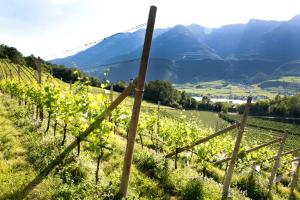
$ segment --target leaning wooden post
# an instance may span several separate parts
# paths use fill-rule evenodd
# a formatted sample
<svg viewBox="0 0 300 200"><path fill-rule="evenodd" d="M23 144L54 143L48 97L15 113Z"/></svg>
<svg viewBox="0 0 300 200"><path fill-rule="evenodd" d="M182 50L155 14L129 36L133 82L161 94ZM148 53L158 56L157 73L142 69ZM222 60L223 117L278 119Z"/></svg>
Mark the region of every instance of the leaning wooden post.
<svg viewBox="0 0 300 200"><path fill-rule="evenodd" d="M72 89L72 79L71 81L70 79L69 86L70 92Z"/></svg>
<svg viewBox="0 0 300 200"><path fill-rule="evenodd" d="M246 154L247 154L260 149L267 146L272 145L272 144L280 142L282 138L278 138L280 139L276 139L271 141L267 143L265 143L261 145L255 147L245 151L246 152L242 152ZM229 157L227 158L225 158L221 160L219 160L213 163L215 164L219 164L223 162L228 161L232 158ZM240 156L240 153L237 155Z"/></svg>
<svg viewBox="0 0 300 200"><path fill-rule="evenodd" d="M275 176L278 170L279 165L283 150L284 150L284 146L287 138L288 132L286 129L283 137L282 137L278 151L277 156L276 156L274 165L272 170L271 175L269 179L268 190L269 190L269 194L271 194L272 187Z"/></svg>
<svg viewBox="0 0 300 200"><path fill-rule="evenodd" d="M300 158L298 158L297 166L296 169L293 174L292 179L290 186L290 192L289 199L292 199L294 194L294 190L297 184L298 179L298 175L300 167Z"/></svg>
<svg viewBox="0 0 300 200"><path fill-rule="evenodd" d="M285 152L284 151L281 155L281 157L286 155L295 153L296 152L300 151L300 148L296 148L296 149ZM276 159L276 156L272 157L267 159L268 160Z"/></svg>
<svg viewBox="0 0 300 200"><path fill-rule="evenodd" d="M156 13L157 8L155 6L151 6L149 14L148 19L144 44L140 67L139 75L136 89L134 102L129 130L129 132L126 149L124 160L123 170L121 179L119 195L125 197L127 194L128 185L129 179L131 166L133 155L134 146L136 137L137 128L141 105L143 95L145 78L148 65L148 61L150 52L151 45L153 32L154 28Z"/></svg>
<svg viewBox="0 0 300 200"><path fill-rule="evenodd" d="M194 146L199 145L212 139L223 134L232 130L238 127L239 125L239 123L236 123L219 131L215 132L215 133L208 136L204 138L202 138L190 145L189 145L179 148L178 149L177 153L182 153L180 152L186 151L193 148ZM165 158L169 158L173 157L176 153L176 151L173 151L165 156Z"/></svg>
<svg viewBox="0 0 300 200"><path fill-rule="evenodd" d="M238 134L236 140L235 146L234 149L230 162L225 178L223 188L222 200L223 200L227 199L230 187L230 185L234 169L236 161L237 161L238 157L239 150L243 135L244 131L244 126L245 128L247 118L249 111L251 103L252 97L248 97L244 112L243 114L239 128Z"/></svg>

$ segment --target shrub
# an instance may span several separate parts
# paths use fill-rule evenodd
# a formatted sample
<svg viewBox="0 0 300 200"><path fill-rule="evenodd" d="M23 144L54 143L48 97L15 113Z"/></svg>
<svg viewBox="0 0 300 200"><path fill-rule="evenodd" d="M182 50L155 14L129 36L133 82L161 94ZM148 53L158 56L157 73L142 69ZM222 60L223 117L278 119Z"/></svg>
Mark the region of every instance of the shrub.
<svg viewBox="0 0 300 200"><path fill-rule="evenodd" d="M168 169L168 165L167 161L162 158L159 157L150 152L145 153L145 152L142 153L138 153L135 157L135 161L137 165L141 170L145 172L150 176L160 180L160 181L165 189L169 191L174 191L176 187L176 182L173 175L171 178L171 175Z"/></svg>
<svg viewBox="0 0 300 200"><path fill-rule="evenodd" d="M62 170L59 171L60 177L63 181L63 182L67 183L71 183L78 184L84 180L87 176L87 172L88 172L83 165L79 162L75 162L63 167Z"/></svg>
<svg viewBox="0 0 300 200"><path fill-rule="evenodd" d="M199 179L191 179L186 185L182 192L182 198L185 200L200 200L204 199L204 196L203 185L202 181L198 178Z"/></svg>
<svg viewBox="0 0 300 200"><path fill-rule="evenodd" d="M136 156L136 158L137 164L140 169L146 172L147 172L148 175L152 177L156 177L157 179L157 172L162 170L163 166L163 161L156 158L155 159L155 155L151 153L141 153Z"/></svg>
<svg viewBox="0 0 300 200"><path fill-rule="evenodd" d="M241 177L241 178L237 183L237 187L246 192L247 196L254 199L258 199L265 200L269 199L268 192L266 184L263 184L264 180L260 179L258 175L255 175L252 173Z"/></svg>
<svg viewBox="0 0 300 200"><path fill-rule="evenodd" d="M224 173L225 172L220 169L216 167L210 166L206 169L206 176L211 178L217 182L219 182L219 183L223 182Z"/></svg>

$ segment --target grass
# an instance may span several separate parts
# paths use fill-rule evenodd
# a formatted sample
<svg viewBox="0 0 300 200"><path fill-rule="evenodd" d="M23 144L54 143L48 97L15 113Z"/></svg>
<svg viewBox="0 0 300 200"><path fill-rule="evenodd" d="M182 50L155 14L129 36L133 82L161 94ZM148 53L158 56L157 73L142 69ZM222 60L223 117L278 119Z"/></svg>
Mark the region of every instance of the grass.
<svg viewBox="0 0 300 200"><path fill-rule="evenodd" d="M293 149L298 148L300 147L300 136L299 134L300 126L292 124L279 122L268 120L258 118L249 116L247 120L246 135L247 142L250 143L253 141L257 141L258 139L263 143L282 136L285 129L288 129L289 133L286 143L286 149L289 150ZM229 120L240 120L240 115L227 115L229 114L223 116L227 117ZM277 130L282 130L280 131L275 131Z"/></svg>
<svg viewBox="0 0 300 200"><path fill-rule="evenodd" d="M209 96L213 97L215 96L230 97L228 96L235 97L245 97L250 95L259 97L270 98L274 98L278 93L285 94L288 92L295 93L300 92L292 88L274 87L266 88L262 88L258 85L261 83L244 86L244 85L231 83L221 80L217 80L215 81L203 82L195 83L175 84L175 87L180 90L196 96ZM277 79L268 80L267 82L278 82L300 84L300 77L292 76L285 76Z"/></svg>
<svg viewBox="0 0 300 200"><path fill-rule="evenodd" d="M239 84L223 84L222 86L222 81L214 81L212 82L205 82L194 84L179 84L175 85L177 89L182 90L180 91L185 91L190 94L197 96L211 96L209 97L219 96L230 97L228 96L235 97L246 97L250 95L255 96L261 96L269 98L271 98L275 97L278 91L271 91L260 88L257 84L246 86Z"/></svg>
<svg viewBox="0 0 300 200"><path fill-rule="evenodd" d="M215 112L204 111L190 110L162 110L161 112L163 116L174 118L178 118L178 116L183 115L185 115L187 120L197 122L198 125L203 128L210 128L218 130L226 126L228 123L222 119L217 116L219 115Z"/></svg>
<svg viewBox="0 0 300 200"><path fill-rule="evenodd" d="M291 83L295 83L300 84L300 77L296 76L286 76L282 77L278 79L275 80L282 81Z"/></svg>
<svg viewBox="0 0 300 200"><path fill-rule="evenodd" d="M20 189L30 180L35 177L36 173L33 166L29 161L27 155L27 150L23 144L27 144L28 141L19 128L15 127L14 123L10 119L10 115L2 103L0 103L0 142L1 146L0 155L0 199L5 199L5 196L14 192ZM53 183L52 177L48 178L38 187L41 194L40 196L47 199L48 193L48 189ZM35 191L32 195L36 195ZM1 95L1 99L3 98Z"/></svg>

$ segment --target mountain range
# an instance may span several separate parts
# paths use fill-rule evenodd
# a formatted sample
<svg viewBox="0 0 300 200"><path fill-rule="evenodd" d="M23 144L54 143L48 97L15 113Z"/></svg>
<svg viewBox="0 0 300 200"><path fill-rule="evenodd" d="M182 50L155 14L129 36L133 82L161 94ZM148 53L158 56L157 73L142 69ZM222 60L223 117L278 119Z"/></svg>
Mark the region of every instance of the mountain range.
<svg viewBox="0 0 300 200"><path fill-rule="evenodd" d="M256 83L276 77L286 76L287 75L300 76L300 14L287 21L271 21L252 19L246 24L238 24L226 25L219 28L209 28L194 24L186 26L180 25L164 29L155 29L151 50L147 79L150 80L167 80L177 83L195 82L217 80L226 80L234 82L252 83ZM63 58L51 60L53 64L62 64L68 66L73 66L74 64L84 71L93 75L101 78L105 69L109 68L109 79L114 82L121 80L129 80L137 75L139 66L145 32L144 28L133 32L129 32L116 34L89 48L74 55Z"/></svg>

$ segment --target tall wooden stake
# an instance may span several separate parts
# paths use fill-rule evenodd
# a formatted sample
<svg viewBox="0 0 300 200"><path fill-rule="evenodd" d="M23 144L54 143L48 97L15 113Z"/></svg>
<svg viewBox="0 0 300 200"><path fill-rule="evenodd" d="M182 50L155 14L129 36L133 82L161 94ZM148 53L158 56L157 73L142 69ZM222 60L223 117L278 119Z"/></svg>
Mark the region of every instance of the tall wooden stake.
<svg viewBox="0 0 300 200"><path fill-rule="evenodd" d="M228 170L225 177L223 188L222 200L223 200L227 199L229 191L231 181L235 165L237 158L238 160L238 155L240 146L242 139L246 122L250 107L252 98L250 97L248 97L244 112L242 117L235 145L231 160L229 165Z"/></svg>
<svg viewBox="0 0 300 200"><path fill-rule="evenodd" d="M111 85L110 88L110 101L113 102L113 85Z"/></svg>
<svg viewBox="0 0 300 200"><path fill-rule="evenodd" d="M21 80L21 67L22 66L18 65L18 71L17 69L18 77L18 81L20 84Z"/></svg>
<svg viewBox="0 0 300 200"><path fill-rule="evenodd" d="M113 102L113 85L110 85L110 102ZM112 122L112 115L109 115L109 122Z"/></svg>
<svg viewBox="0 0 300 200"><path fill-rule="evenodd" d="M42 59L38 58L37 68L38 78L37 76L38 80L38 84L40 85L41 88L42 80L42 71L41 60ZM39 117L41 122L43 122L44 114L42 105L39 109Z"/></svg>
<svg viewBox="0 0 300 200"><path fill-rule="evenodd" d="M297 185L298 177L298 175L300 167L300 158L298 158L297 166L296 169L293 174L292 180L290 186L290 192L289 199L293 199L292 198L294 194L294 190Z"/></svg>
<svg viewBox="0 0 300 200"><path fill-rule="evenodd" d="M42 82L42 68L40 60L38 59L39 62L37 64L37 74L38 78L37 76L37 81L40 85Z"/></svg>
<svg viewBox="0 0 300 200"><path fill-rule="evenodd" d="M18 78L18 82L20 85L21 81L21 74L20 76L21 70L21 66L20 65L16 65L18 66L17 70ZM21 105L21 101L22 101L21 97L19 97L18 100L19 105Z"/></svg>
<svg viewBox="0 0 300 200"><path fill-rule="evenodd" d="M9 71L10 80L12 80L12 70L10 68Z"/></svg>
<svg viewBox="0 0 300 200"><path fill-rule="evenodd" d="M135 93L135 97L134 102L131 119L129 130L129 134L127 142L126 150L124 159L124 163L121 181L119 195L125 197L127 193L129 179L134 147L136 136L138 122L140 111L143 94L144 89L144 85L148 63L154 27L156 15L157 8L155 6L151 6L148 18L143 50L140 66L139 76Z"/></svg>
<svg viewBox="0 0 300 200"><path fill-rule="evenodd" d="M287 138L288 132L289 131L285 130L285 133L281 140L279 149L278 150L277 156L276 156L274 165L272 170L271 175L269 179L268 190L269 190L269 194L271 194L272 187L275 176L278 170L279 165L283 150L284 150L284 146Z"/></svg>

